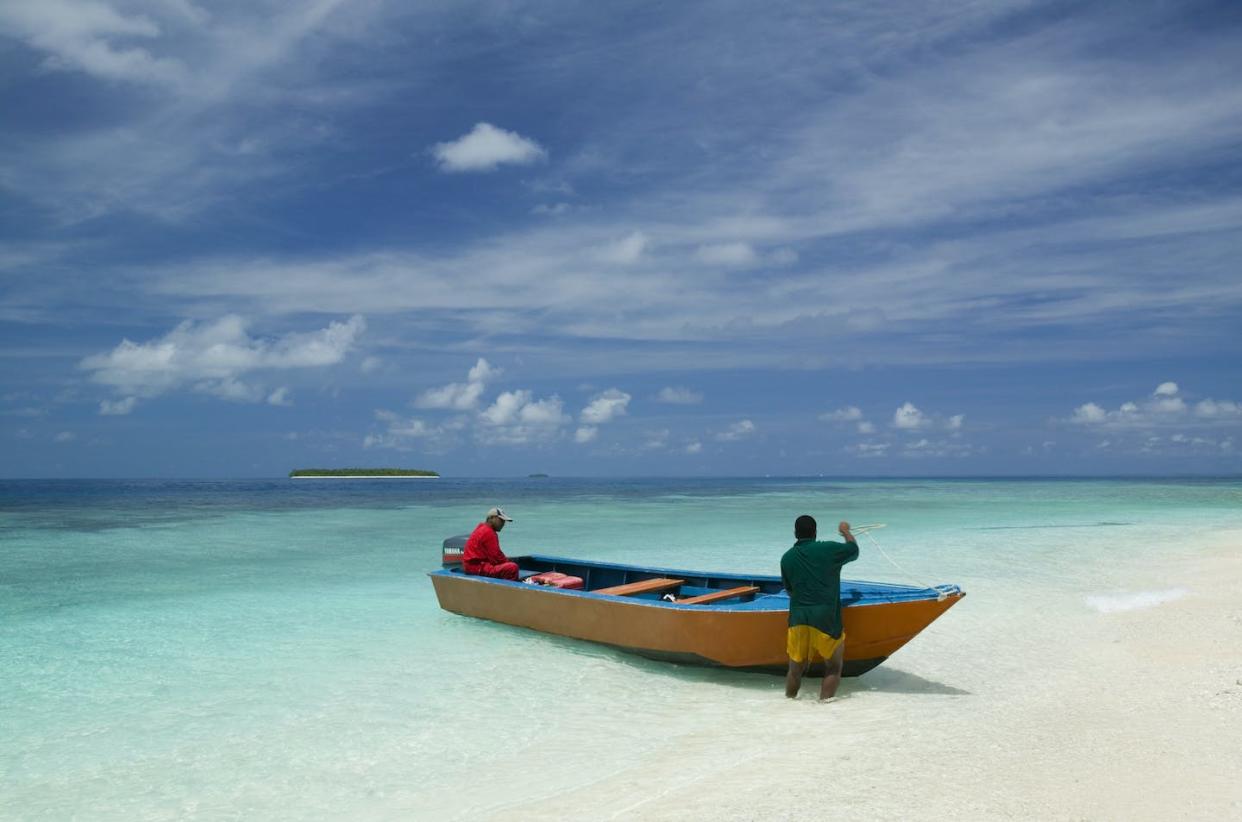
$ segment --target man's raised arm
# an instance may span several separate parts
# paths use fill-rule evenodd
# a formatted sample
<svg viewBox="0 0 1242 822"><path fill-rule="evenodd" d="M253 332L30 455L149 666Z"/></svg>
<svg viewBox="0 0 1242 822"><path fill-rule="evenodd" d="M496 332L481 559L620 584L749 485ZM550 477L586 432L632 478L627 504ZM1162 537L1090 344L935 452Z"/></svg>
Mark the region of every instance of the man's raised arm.
<svg viewBox="0 0 1242 822"><path fill-rule="evenodd" d="M839 533L846 543L849 549L845 554L840 561L845 562L851 562L859 556L859 547L856 539L852 534L850 525L846 520L839 523Z"/></svg>

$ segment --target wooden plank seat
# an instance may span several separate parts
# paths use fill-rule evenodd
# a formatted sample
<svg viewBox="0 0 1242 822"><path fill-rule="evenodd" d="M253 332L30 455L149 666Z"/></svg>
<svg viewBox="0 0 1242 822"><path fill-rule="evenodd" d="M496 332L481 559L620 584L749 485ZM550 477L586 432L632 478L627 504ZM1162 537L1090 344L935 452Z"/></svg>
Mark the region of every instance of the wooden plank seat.
<svg viewBox="0 0 1242 822"><path fill-rule="evenodd" d="M720 590L697 596L677 600L677 604L686 605L696 605L707 604L755 593L761 590L756 586L749 585Z"/></svg>
<svg viewBox="0 0 1242 822"><path fill-rule="evenodd" d="M664 578L654 578L596 590L590 593L618 596L630 596L645 593L659 592L677 588L683 584L684 580Z"/></svg>

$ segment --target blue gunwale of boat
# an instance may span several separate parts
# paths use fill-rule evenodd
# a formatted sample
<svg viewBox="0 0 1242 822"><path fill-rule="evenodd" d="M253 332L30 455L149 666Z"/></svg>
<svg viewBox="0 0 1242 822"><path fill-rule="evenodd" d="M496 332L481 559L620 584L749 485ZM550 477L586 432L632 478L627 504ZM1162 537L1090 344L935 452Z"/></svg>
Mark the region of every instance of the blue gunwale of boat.
<svg viewBox="0 0 1242 822"><path fill-rule="evenodd" d="M632 573L640 578L667 577L686 580L690 587L712 590L749 584L761 588L749 602L726 601L705 605L685 605L654 598L601 594L588 590L561 589L550 586L538 586L535 590L545 593L579 597L583 596L646 606L683 610L744 611L783 611L788 609L788 597L779 576L691 571L650 566L641 566L541 555L509 557L525 570L534 565L578 576L592 569L623 574L623 582L610 581L608 587L628 581ZM961 592L957 585L945 585L932 588L857 580L843 579L841 583L841 600L843 608L934 599ZM457 566L429 572L429 576L453 576L483 583L532 588L527 583L466 574ZM704 581L704 585L689 585L696 580ZM711 585L716 581L732 584Z"/></svg>

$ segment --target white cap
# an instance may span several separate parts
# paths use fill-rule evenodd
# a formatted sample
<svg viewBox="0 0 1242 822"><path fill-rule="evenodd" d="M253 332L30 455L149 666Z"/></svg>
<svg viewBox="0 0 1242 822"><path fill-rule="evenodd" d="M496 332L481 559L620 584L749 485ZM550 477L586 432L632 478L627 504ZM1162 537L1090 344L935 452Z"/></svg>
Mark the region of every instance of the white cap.
<svg viewBox="0 0 1242 822"><path fill-rule="evenodd" d="M497 517L506 522L510 522L514 519L507 515L501 507L493 507L486 513L486 518Z"/></svg>

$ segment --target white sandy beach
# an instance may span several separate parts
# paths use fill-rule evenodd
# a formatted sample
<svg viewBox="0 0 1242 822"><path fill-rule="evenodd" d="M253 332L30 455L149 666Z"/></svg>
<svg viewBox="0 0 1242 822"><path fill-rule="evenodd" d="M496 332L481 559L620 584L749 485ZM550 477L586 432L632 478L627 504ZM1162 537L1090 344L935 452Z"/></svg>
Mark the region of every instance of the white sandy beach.
<svg viewBox="0 0 1242 822"><path fill-rule="evenodd" d="M958 819L1242 819L1242 599L1242 531L1195 536L1196 544L1177 546L1168 559L1118 569L1118 579L1102 579L1091 597L1049 586L1031 595L1048 601L1046 613L1036 600L1009 605L977 587L965 602L878 670L846 683L837 702L819 705L813 697L816 679L796 703L782 699L778 685L740 687L721 701L719 682L701 682L702 700L686 709L701 714L699 730L663 736L659 748L600 778L555 790L532 789L539 779L495 785L523 798L489 803L488 814L495 819L711 819L906 818L941 814ZM663 731L658 717L634 716L634 721L658 737ZM573 754L535 752L573 771ZM545 781L576 782L563 776Z"/></svg>

